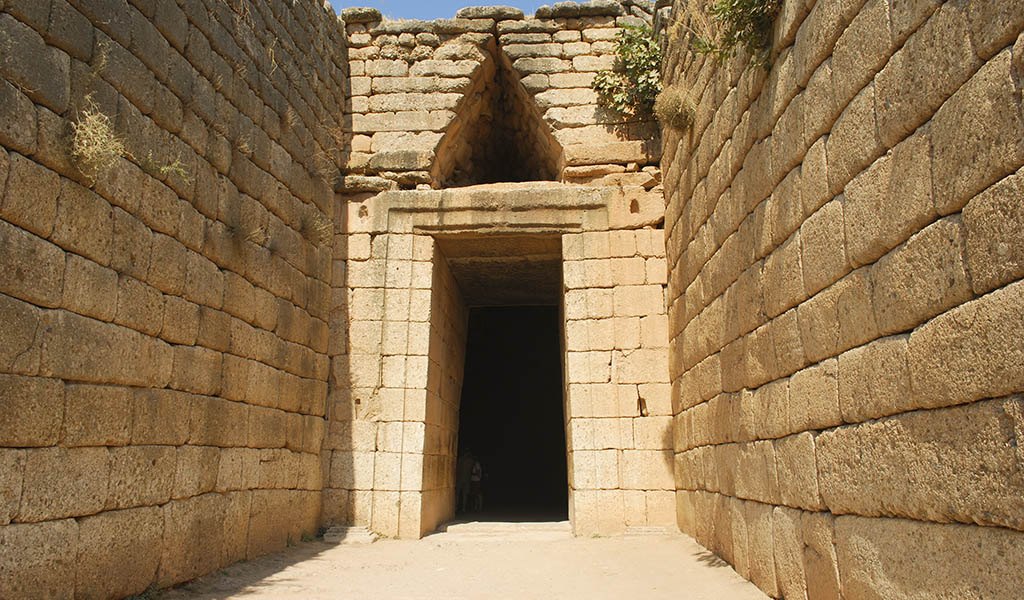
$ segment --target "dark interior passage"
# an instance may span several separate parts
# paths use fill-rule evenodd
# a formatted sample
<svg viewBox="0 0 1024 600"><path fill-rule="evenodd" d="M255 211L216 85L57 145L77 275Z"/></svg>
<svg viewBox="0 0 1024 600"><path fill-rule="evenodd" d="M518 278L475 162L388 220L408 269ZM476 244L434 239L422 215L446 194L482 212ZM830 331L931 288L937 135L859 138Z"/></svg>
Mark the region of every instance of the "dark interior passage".
<svg viewBox="0 0 1024 600"><path fill-rule="evenodd" d="M561 363L559 310L555 307L474 308L470 314L465 375L460 407L459 455L470 449L480 462L483 472L481 488L483 511L473 511L464 516L503 520L563 520L568 518L568 499Z"/></svg>

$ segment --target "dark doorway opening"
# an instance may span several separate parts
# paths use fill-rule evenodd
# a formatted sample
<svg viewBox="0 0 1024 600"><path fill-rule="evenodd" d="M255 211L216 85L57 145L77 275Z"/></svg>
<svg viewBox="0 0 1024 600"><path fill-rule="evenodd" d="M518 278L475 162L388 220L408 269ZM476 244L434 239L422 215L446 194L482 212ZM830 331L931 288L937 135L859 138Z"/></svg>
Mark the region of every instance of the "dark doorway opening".
<svg viewBox="0 0 1024 600"><path fill-rule="evenodd" d="M568 495L560 339L560 319L558 307L527 307L472 308L469 323L465 373L460 405L459 456L469 449L476 457L484 472L480 487L483 508L462 513L459 518L514 521L550 521L568 519Z"/></svg>

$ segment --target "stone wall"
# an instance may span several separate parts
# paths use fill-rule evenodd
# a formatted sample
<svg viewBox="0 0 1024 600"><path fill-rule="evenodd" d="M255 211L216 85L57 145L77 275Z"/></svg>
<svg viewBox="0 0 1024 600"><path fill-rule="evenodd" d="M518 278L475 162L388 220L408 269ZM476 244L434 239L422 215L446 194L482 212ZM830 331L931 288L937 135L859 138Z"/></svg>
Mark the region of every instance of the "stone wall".
<svg viewBox="0 0 1024 600"><path fill-rule="evenodd" d="M341 158L333 150L345 97L345 37L334 16L311 0L2 0L0 9L0 325L0 597L120 597L184 581L236 561L273 551L318 530L321 480L320 452L328 375L327 320L330 295L332 188ZM81 150L101 149L99 162L84 163ZM89 132L92 144L75 146Z"/></svg>
<svg viewBox="0 0 1024 600"><path fill-rule="evenodd" d="M659 177L657 129L652 123L625 122L598 106L596 94L590 87L596 72L613 67L615 41L622 26L651 23L650 2L600 1L580 4L570 3L538 11L536 18L525 18L521 10L498 7L462 9L455 19L428 21L382 21L380 13L371 9L347 9L345 13L351 61L350 148L346 163L348 171L339 191L351 193L529 180L547 180L655 186ZM517 173L489 176L495 165L522 161L538 161Z"/></svg>
<svg viewBox="0 0 1024 600"><path fill-rule="evenodd" d="M683 27L672 28L666 79L699 97L693 128L665 139L671 363L676 431L676 481L679 525L775 597L1014 597L1023 586L1024 474L1018 441L1024 422L1022 351L1024 296L1024 115L1021 102L1024 8L1020 2L888 2L884 0L786 0L774 26L771 70L748 67L743 56L719 65L689 53ZM684 24L692 17L685 2L675 2L674 20Z"/></svg>
<svg viewBox="0 0 1024 600"><path fill-rule="evenodd" d="M324 447L331 471L324 492L324 522L364 524L385 535L417 538L434 529L454 511L454 469L466 327L466 306L522 303L563 305L564 409L569 457L570 513L576 534L616 534L632 526L675 527L671 461L672 427L668 377L663 230L659 229L662 194L639 187L588 186L538 182L465 187L447 190L400 190L349 197L339 205L338 221L348 233L345 246L336 247L336 315L351 325L332 327L332 369L329 428ZM553 278L554 286L535 284Z"/></svg>

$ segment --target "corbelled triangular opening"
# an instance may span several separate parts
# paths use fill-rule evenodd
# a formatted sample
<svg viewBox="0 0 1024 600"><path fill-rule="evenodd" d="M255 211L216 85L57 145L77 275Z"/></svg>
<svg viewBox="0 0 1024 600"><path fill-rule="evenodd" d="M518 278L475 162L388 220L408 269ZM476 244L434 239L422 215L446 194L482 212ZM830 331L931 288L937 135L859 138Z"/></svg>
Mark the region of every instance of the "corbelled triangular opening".
<svg viewBox="0 0 1024 600"><path fill-rule="evenodd" d="M449 127L438 146L431 174L436 186L453 187L502 182L554 181L559 179L564 161L563 150L551 133L530 93L524 87L508 56L498 48L474 73L473 82L458 110L458 115Z"/></svg>

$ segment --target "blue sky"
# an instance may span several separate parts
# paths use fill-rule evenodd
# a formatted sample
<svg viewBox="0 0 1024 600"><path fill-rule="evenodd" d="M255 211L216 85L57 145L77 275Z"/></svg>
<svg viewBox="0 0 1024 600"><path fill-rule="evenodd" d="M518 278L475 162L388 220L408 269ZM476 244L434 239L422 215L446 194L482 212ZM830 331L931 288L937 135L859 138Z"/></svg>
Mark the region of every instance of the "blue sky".
<svg viewBox="0 0 1024 600"><path fill-rule="evenodd" d="M525 13L530 14L538 7L545 4L551 4L555 0L361 0L331 0L332 5L338 11L345 7L357 6L378 8L384 15L393 18L426 19L451 18L459 8L467 6L483 6L499 4L521 8Z"/></svg>

